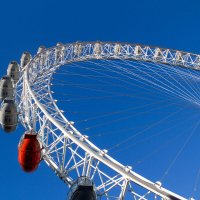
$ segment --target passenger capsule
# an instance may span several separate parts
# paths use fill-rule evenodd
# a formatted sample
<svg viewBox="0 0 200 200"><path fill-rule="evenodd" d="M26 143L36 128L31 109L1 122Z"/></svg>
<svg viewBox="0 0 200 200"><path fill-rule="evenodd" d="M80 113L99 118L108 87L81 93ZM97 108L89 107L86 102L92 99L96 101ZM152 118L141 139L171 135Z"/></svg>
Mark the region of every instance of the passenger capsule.
<svg viewBox="0 0 200 200"><path fill-rule="evenodd" d="M36 134L25 133L18 146L18 161L22 169L26 172L32 172L36 170L41 160L41 147Z"/></svg>
<svg viewBox="0 0 200 200"><path fill-rule="evenodd" d="M38 54L45 50L45 46L40 46L38 49L37 54Z"/></svg>
<svg viewBox="0 0 200 200"><path fill-rule="evenodd" d="M142 50L141 47L142 46L136 45L134 51L134 55L137 56L138 56L142 54Z"/></svg>
<svg viewBox="0 0 200 200"><path fill-rule="evenodd" d="M156 60L158 60L162 58L162 53L161 49L157 48L155 49L154 58Z"/></svg>
<svg viewBox="0 0 200 200"><path fill-rule="evenodd" d="M15 61L11 61L8 66L7 73L7 75L11 77L13 80L15 84L19 79L19 66L17 62Z"/></svg>
<svg viewBox="0 0 200 200"><path fill-rule="evenodd" d="M76 44L74 47L74 53L77 57L78 56L82 53L82 45L80 44Z"/></svg>
<svg viewBox="0 0 200 200"><path fill-rule="evenodd" d="M31 58L31 54L28 52L24 52L21 57L21 61L20 59L21 63L21 67L23 67L27 65L28 63L29 61L30 63Z"/></svg>
<svg viewBox="0 0 200 200"><path fill-rule="evenodd" d="M38 49L37 54L40 54L38 58L39 58L39 61L42 66L44 66L47 58L47 52L45 52L45 48L46 50L45 46L40 46Z"/></svg>
<svg viewBox="0 0 200 200"><path fill-rule="evenodd" d="M18 119L18 115L16 106L14 100L9 99L5 99L3 102L3 104L1 108L0 117L0 122L4 131L7 132L11 132L15 130L17 126Z"/></svg>
<svg viewBox="0 0 200 200"><path fill-rule="evenodd" d="M10 76L3 76L1 80L0 81L0 99L2 100L6 98L10 98L12 99L14 94L14 90L12 80Z"/></svg>
<svg viewBox="0 0 200 200"><path fill-rule="evenodd" d="M101 54L102 46L100 43L96 43L94 46L94 50L93 50L95 55L100 55Z"/></svg>
<svg viewBox="0 0 200 200"><path fill-rule="evenodd" d="M94 190L94 186L91 180L87 177L79 177L76 182L72 185L70 191L68 195L68 200L96 200L97 198L96 194Z"/></svg>
<svg viewBox="0 0 200 200"><path fill-rule="evenodd" d="M182 55L180 51L176 51L176 53L175 57L176 61L181 62L182 60Z"/></svg>
<svg viewBox="0 0 200 200"><path fill-rule="evenodd" d="M55 62L58 63L56 62L61 62L63 57L64 51L64 45L60 42L59 41L56 45L57 49L56 47L55 54Z"/></svg>
<svg viewBox="0 0 200 200"><path fill-rule="evenodd" d="M116 56L117 55L118 56L121 52L121 45L120 44L116 44L114 48L114 52Z"/></svg>

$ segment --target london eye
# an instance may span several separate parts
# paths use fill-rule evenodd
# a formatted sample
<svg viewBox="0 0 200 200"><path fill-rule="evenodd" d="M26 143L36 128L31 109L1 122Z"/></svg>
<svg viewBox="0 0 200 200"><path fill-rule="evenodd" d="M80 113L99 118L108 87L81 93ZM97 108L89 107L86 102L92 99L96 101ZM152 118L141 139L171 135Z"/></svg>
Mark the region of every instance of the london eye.
<svg viewBox="0 0 200 200"><path fill-rule="evenodd" d="M109 150L101 148L85 134L90 129L86 126L83 132L76 125L81 120L85 125L88 119L94 118L94 123L89 127L96 126L95 121L98 117L103 127L107 122L111 128L110 121L102 121L100 116L92 115L86 120L77 119L77 122L71 120L70 111L63 112L62 105L69 97L87 100L92 98L96 102L97 98L103 104L102 99L123 98L132 98L137 99L137 92L148 100L145 102L152 105L157 103L156 98L165 107L168 101L167 95L199 107L199 82L200 56L195 54L181 51L143 45L117 42L101 42L79 42L67 44L59 43L51 48L40 47L36 55L32 57L29 52L24 52L19 63L13 61L9 64L7 75L1 79L0 96L2 102L0 119L2 127L7 133L16 129L18 122L22 124L26 132L22 136L18 148L19 155L18 160L23 170L27 172L31 172L37 169L40 162L44 161L70 189L67 198L71 200L124 199L145 200L149 199L178 200L190 199L165 187L162 180L152 181L134 170L131 166L123 164L109 154ZM102 112L102 117L121 115L123 111L129 111L131 116L138 113L136 107L141 107L139 98L133 107L127 107L119 103L120 111ZM129 142L137 135L131 135L119 140L112 148L128 148ZM186 141L175 156L166 171L165 176L191 138L190 133ZM143 127L146 131L160 123L157 119L155 123L151 122L150 127ZM77 96L84 89L89 90L84 97ZM122 123L117 117L113 119L119 127ZM164 120L175 114L170 110L169 115L164 116ZM55 99L56 94L60 94L61 101ZM135 89L136 85L140 88L142 86L143 90ZM120 87L124 93L117 93ZM93 96L87 96L92 90ZM63 92L62 85L68 92ZM101 112L101 105L96 105ZM109 109L107 105L103 105L105 109ZM126 112L123 120L128 117ZM125 127L131 129L130 124ZM85 106L81 105L79 111ZM156 111L151 107L152 113ZM142 134L142 130L137 133Z"/></svg>

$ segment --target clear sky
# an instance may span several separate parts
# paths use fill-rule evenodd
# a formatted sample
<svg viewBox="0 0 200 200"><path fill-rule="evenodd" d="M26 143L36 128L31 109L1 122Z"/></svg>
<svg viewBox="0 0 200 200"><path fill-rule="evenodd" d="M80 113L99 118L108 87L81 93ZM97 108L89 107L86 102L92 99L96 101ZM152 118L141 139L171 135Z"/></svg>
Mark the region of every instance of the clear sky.
<svg viewBox="0 0 200 200"><path fill-rule="evenodd" d="M78 41L115 41L135 43L140 43L150 45L182 50L200 54L200 28L199 24L200 14L200 5L199 1L187 0L170 0L166 1L158 0L124 0L78 1L59 0L55 1L51 0L41 0L29 1L19 0L17 1L12 0L8 1L1 1L0 6L0 75L5 75L8 63L12 60L19 61L23 51L29 51L34 55L40 45L44 45L49 48L58 42L67 43ZM35 199L44 200L66 199L67 188L43 162L34 174L26 174L20 168L17 161L17 147L19 139L24 132L23 128L19 125L18 130L11 134L7 134L0 130L0 147L1 151L0 172L0 199L9 200L23 200L27 199L31 200ZM199 140L196 140L195 149L187 151L184 160L180 161L176 168L172 173L171 178L166 184L173 190L187 197L191 195L197 172L200 165L190 166L188 159L195 155L195 159L199 158L198 154L199 148L198 149ZM143 175L148 174L149 178L157 179L153 170L146 169ZM175 176L182 168L182 166L188 166L188 170L193 174L184 172ZM120 156L121 162L126 162L127 159L123 160L123 156ZM200 190L199 188L196 196L200 198ZM147 162L143 167L153 164ZM103 142L98 143L102 146ZM142 171L138 168L138 172Z"/></svg>

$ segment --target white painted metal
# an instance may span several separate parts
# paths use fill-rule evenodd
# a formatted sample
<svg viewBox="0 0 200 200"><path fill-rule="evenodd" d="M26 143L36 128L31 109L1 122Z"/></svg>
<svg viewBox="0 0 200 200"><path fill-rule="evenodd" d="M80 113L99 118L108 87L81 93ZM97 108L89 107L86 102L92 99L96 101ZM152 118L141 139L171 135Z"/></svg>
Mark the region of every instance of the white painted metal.
<svg viewBox="0 0 200 200"><path fill-rule="evenodd" d="M179 66L189 68L196 70L200 70L200 60L198 55L172 50L133 44L121 43L111 43L96 42L88 43L61 44L49 49L45 49L36 55L25 67L21 66L21 76L16 88L16 97L18 108L21 112L19 116L21 122L27 130L34 127L38 133L38 136L43 146L43 157L45 161L66 184L70 186L79 176L84 175L90 177L95 183L97 195L107 199L125 199L129 194L134 200L145 199L161 199L185 200L187 199L162 187L160 183L150 181L135 172L129 167L123 165L108 155L107 150L102 150L89 141L88 137L82 134L75 128L73 123L69 122L57 106L55 101L52 96L51 87L51 77L60 66L73 62L84 61L91 59L129 59L163 63L175 66Z"/></svg>

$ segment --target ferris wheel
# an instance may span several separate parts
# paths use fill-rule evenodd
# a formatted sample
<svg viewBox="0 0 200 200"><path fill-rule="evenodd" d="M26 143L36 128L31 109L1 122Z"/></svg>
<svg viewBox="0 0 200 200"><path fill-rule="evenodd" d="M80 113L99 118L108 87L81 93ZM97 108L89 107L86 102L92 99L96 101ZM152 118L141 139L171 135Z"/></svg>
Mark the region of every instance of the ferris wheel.
<svg viewBox="0 0 200 200"><path fill-rule="evenodd" d="M27 131L22 137L18 147L19 155L18 159L21 166L24 171L29 172L34 171L38 166L42 159L70 189L67 199L74 200L83 199L87 200L106 199L116 199L121 200L125 199L144 200L150 199L177 200L184 200L188 199L165 188L160 181L153 182L142 176L134 171L131 166L127 166L122 164L110 156L108 150L98 148L95 144L91 142L88 136L83 134L75 127L74 122L68 120L58 106L51 90L51 82L53 76L61 66L81 62L99 60L106 60L110 61L117 60L129 60L140 61L146 63L155 63L194 70L200 70L200 56L195 54L173 50L147 46L136 44L105 42L78 42L70 44L63 44L59 43L54 47L50 48L40 47L36 55L33 57L27 52L23 53L20 65L15 62L11 62L8 68L7 75L1 79L0 92L0 97L3 101L1 109L1 114L0 118L3 129L8 133L16 129L18 120L24 127Z"/></svg>

